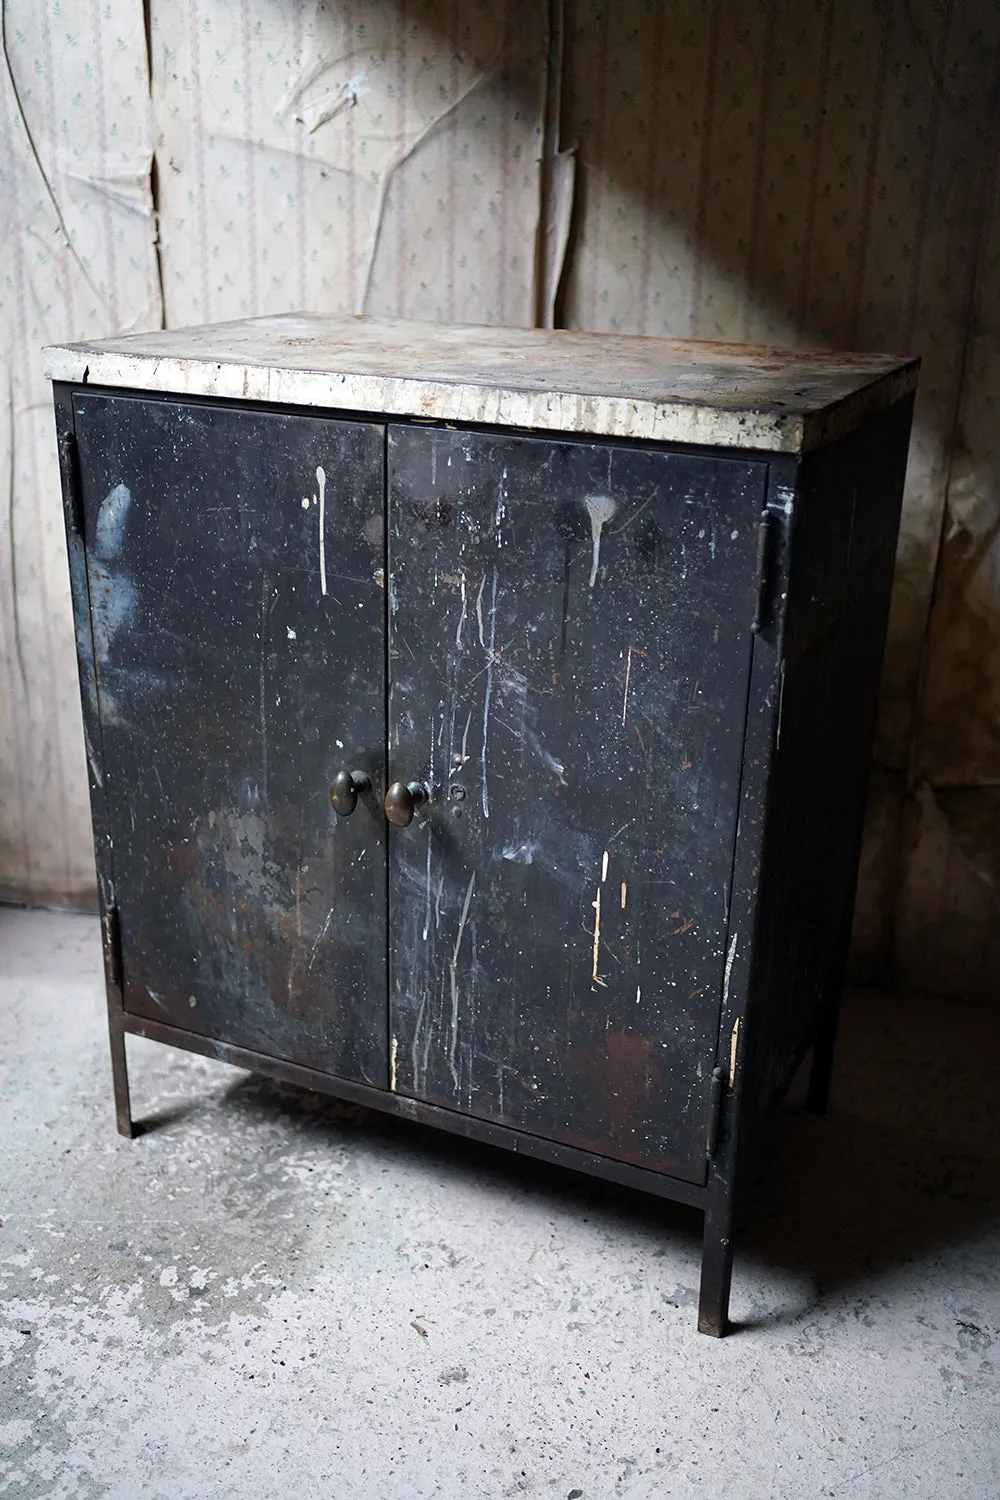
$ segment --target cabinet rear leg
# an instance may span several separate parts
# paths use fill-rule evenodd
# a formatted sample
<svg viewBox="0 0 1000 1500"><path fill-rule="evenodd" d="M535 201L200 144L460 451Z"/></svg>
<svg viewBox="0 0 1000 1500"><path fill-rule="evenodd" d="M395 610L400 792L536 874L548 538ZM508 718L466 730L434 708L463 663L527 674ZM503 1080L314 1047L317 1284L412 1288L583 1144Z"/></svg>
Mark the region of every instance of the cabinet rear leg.
<svg viewBox="0 0 1000 1500"><path fill-rule="evenodd" d="M825 1114L828 1108L830 1087L835 1051L839 1011L839 995L838 1002L833 1004L822 1023L814 1045L805 1107L808 1112L819 1115Z"/></svg>
<svg viewBox="0 0 1000 1500"><path fill-rule="evenodd" d="M110 1026L110 1045L117 1130L122 1135L131 1139L136 1133L131 1113L124 1031L112 1020Z"/></svg>
<svg viewBox="0 0 1000 1500"><path fill-rule="evenodd" d="M726 1190L714 1195L705 1214L698 1320L698 1332L716 1337L723 1337L729 1326L728 1316L733 1262L733 1214L730 1191Z"/></svg>

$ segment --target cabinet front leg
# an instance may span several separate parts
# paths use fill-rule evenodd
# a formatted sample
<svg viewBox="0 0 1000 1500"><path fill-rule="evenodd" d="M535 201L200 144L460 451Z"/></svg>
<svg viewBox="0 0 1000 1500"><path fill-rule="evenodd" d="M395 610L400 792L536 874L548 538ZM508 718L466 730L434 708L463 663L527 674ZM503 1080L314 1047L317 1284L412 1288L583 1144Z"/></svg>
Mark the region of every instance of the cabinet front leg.
<svg viewBox="0 0 1000 1500"><path fill-rule="evenodd" d="M733 1214L731 1189L721 1184L711 1197L705 1216L698 1318L698 1332L715 1337L723 1337L729 1325L728 1315L733 1261Z"/></svg>
<svg viewBox="0 0 1000 1500"><path fill-rule="evenodd" d="M836 1002L832 1004L823 1019L814 1045L805 1107L808 1112L819 1115L825 1114L828 1108L829 1094L834 1059L839 1011L839 995Z"/></svg>
<svg viewBox="0 0 1000 1500"><path fill-rule="evenodd" d="M128 1138L133 1138L136 1132L131 1113L125 1044L125 1034L122 1028L111 1019L109 1031L117 1130L120 1134Z"/></svg>

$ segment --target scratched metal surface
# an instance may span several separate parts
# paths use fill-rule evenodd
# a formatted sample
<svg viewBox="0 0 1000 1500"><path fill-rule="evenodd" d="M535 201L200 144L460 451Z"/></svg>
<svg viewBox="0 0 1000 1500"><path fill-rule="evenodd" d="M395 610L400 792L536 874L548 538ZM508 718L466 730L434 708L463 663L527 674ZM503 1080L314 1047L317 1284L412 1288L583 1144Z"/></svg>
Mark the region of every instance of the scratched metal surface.
<svg viewBox="0 0 1000 1500"><path fill-rule="evenodd" d="M358 1080L385 1084L385 825L379 801L384 769L383 429L373 425L77 392L74 403L82 480L114 882L121 923L126 1010ZM376 790L348 820L338 820L328 801L329 780L340 766L369 770Z"/></svg>
<svg viewBox="0 0 1000 1500"><path fill-rule="evenodd" d="M386 414L760 450L798 452L830 440L915 388L918 362L892 355L772 349L763 346L307 314L290 314L187 329L148 332L83 344L49 347L45 373L58 380Z"/></svg>
<svg viewBox="0 0 1000 1500"><path fill-rule="evenodd" d="M753 617L756 525L764 498L765 464L620 446L391 426L389 447L390 665L390 779L427 779L439 788L428 809L390 840L391 1081L399 1091L697 1181L704 1179L710 1074L715 1058Z"/></svg>

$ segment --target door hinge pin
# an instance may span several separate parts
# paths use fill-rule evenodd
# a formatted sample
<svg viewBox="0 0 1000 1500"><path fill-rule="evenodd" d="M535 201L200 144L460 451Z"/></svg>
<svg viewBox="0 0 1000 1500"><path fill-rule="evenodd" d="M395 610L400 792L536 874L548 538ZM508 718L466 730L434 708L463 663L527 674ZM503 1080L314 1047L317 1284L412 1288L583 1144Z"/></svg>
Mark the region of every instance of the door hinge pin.
<svg viewBox="0 0 1000 1500"><path fill-rule="evenodd" d="M69 427L60 432L58 441L64 472L71 521L74 531L81 539L85 539L85 520L78 448L75 432Z"/></svg>
<svg viewBox="0 0 1000 1500"><path fill-rule="evenodd" d="M120 924L117 905L108 908L103 919L103 926L105 965L108 982L120 990L123 990Z"/></svg>
<svg viewBox="0 0 1000 1500"><path fill-rule="evenodd" d="M727 1081L727 1077L724 1067L716 1066L712 1071L711 1084L709 1130L705 1157L710 1160L715 1156L719 1139L723 1098Z"/></svg>
<svg viewBox="0 0 1000 1500"><path fill-rule="evenodd" d="M758 524L756 556L756 594L754 614L751 623L751 632L755 634L761 630L767 603L768 586L768 554L770 515L766 508L761 513Z"/></svg>

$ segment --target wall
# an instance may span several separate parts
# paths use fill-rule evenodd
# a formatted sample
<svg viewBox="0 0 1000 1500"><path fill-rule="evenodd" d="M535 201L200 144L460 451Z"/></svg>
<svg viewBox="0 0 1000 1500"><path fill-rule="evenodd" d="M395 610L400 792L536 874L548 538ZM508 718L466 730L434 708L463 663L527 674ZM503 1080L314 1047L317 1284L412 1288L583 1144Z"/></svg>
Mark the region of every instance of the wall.
<svg viewBox="0 0 1000 1500"><path fill-rule="evenodd" d="M524 2L202 0L180 8L150 0L151 99L141 9L129 0L82 9L88 20L70 39L57 1L8 0L3 112L5 253L0 330L8 402L0 444L14 467L0 573L7 582L0 619L0 891L40 899L83 897L92 881L50 432L35 350L44 339L306 306L509 323L547 321L573 209L555 320L573 327L919 352L924 361L909 472L855 939L857 969L947 991L993 996L1000 982L1000 522L993 403L1000 348L1000 196L996 192L1000 16L989 0L617 0L569 0L563 49L550 43L545 6ZM159 207L159 254L153 238L152 187Z"/></svg>
<svg viewBox="0 0 1000 1500"><path fill-rule="evenodd" d="M895 963L909 982L992 995L999 986L997 792L979 788L1000 785L1000 589L995 466L992 452L990 298L1000 295L995 194L999 17L993 5L861 0L786 0L737 6L706 0L570 6L564 138L580 142L577 217L561 308L568 325L643 333L917 352L923 360L899 552L855 940L856 969L881 976Z"/></svg>
<svg viewBox="0 0 1000 1500"><path fill-rule="evenodd" d="M93 899L94 869L90 845L88 800L50 393L41 371L40 347L47 341L158 326L160 315L149 170L153 144L142 10L130 0L75 7L69 27L59 3L8 2L3 7L5 68L0 69L0 732L0 898L77 903Z"/></svg>

